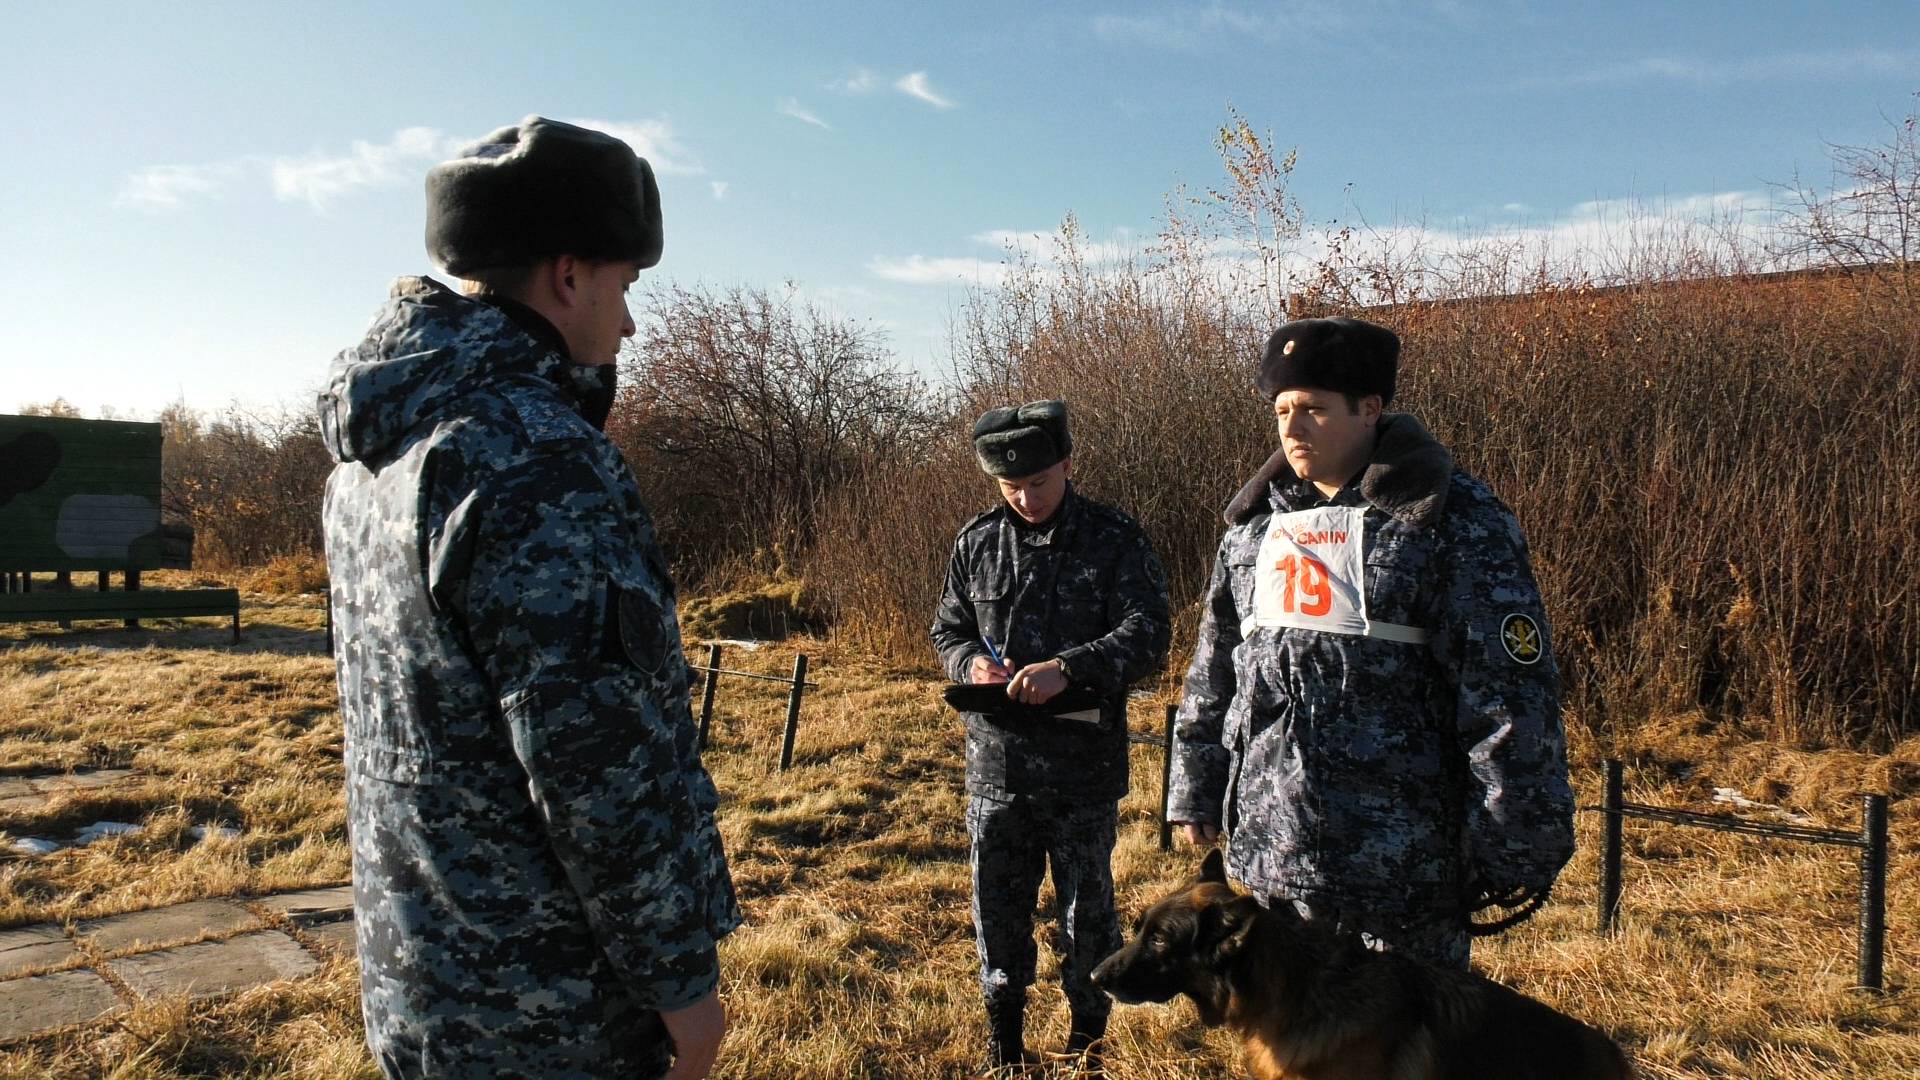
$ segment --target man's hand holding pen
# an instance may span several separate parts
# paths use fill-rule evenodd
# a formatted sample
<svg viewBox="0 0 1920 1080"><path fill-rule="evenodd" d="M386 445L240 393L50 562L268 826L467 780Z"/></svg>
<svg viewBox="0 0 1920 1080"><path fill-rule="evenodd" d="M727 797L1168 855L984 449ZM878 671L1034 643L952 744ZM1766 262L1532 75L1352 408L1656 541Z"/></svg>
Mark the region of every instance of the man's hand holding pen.
<svg viewBox="0 0 1920 1080"><path fill-rule="evenodd" d="M971 681L977 684L1007 684L1009 698L1028 704L1043 704L1065 690L1068 685L1063 666L1056 658L1016 669L1000 655L991 638L983 636L981 640L987 651L987 656L975 656L971 665Z"/></svg>

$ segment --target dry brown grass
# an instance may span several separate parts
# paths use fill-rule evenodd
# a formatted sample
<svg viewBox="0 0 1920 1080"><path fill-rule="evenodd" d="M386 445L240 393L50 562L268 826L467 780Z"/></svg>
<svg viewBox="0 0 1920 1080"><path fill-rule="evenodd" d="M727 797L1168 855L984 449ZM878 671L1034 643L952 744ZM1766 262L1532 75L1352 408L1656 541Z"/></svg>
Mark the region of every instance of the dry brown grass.
<svg viewBox="0 0 1920 1080"><path fill-rule="evenodd" d="M968 904L959 724L937 704L930 664L902 670L830 642L799 639L757 651L730 649L726 665L786 675L795 649L808 651L820 690L809 694L791 772L776 772L786 688L774 683L726 680L708 759L723 795L722 826L750 923L723 944L724 992L733 1022L720 1077L954 1077L973 1062L982 1032ZM1854 867L1837 851L1630 822L1622 933L1606 939L1592 933L1597 821L1582 815L1581 848L1549 907L1528 925L1475 953L1486 971L1618 1034L1650 1078L1890 1078L1920 1071L1920 998L1911 987L1920 958L1920 836L1913 824L1920 741L1882 757L1790 750L1680 716L1642 724L1640 742L1626 746L1630 799L1704 809L1713 785L1789 805L1834 828L1855 825L1859 787L1886 783L1895 793L1887 975L1894 992L1877 999L1852 992ZM0 916L6 925L101 915L178 901L342 882L347 871L331 667L322 651L318 603L249 597L243 645L231 647L217 622L158 633L0 629L0 771L130 764L146 777L125 792L76 794L46 811L62 821L111 817L147 823L144 833L45 858L0 862ZM368 1077L351 963L333 962L313 977L206 1004L159 1002L102 1023L0 1050L0 1077ZM1181 1005L1117 1010L1110 1075L1116 1080L1231 1076L1236 1049ZM1190 872L1192 855L1157 851L1158 750L1135 748L1136 791L1126 801L1114 864L1123 909L1132 912ZM1053 957L1046 947L1029 1024L1036 1047L1057 1048L1067 1025ZM191 844L185 825L216 820L243 828L241 839ZM1578 736L1583 802L1593 802L1598 747ZM0 818L9 833L51 827L53 821ZM1135 724L1157 724L1163 701L1142 702Z"/></svg>

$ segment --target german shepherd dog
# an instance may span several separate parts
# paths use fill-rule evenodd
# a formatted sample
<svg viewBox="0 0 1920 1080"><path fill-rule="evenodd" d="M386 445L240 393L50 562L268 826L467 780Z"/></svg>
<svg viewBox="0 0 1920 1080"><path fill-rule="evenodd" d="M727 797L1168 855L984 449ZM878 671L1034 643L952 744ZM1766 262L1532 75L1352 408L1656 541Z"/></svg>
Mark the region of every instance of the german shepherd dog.
<svg viewBox="0 0 1920 1080"><path fill-rule="evenodd" d="M1167 1002L1180 993L1192 998L1207 1026L1225 1025L1243 1039L1246 1063L1259 1080L1626 1080L1633 1074L1621 1049L1606 1034L1477 973L1441 969L1401 955L1366 950L1357 939L1304 922L1286 902L1269 909L1227 884L1221 852L1208 853L1196 880L1151 906L1138 920L1133 939L1097 967L1091 978L1120 1003Z"/></svg>

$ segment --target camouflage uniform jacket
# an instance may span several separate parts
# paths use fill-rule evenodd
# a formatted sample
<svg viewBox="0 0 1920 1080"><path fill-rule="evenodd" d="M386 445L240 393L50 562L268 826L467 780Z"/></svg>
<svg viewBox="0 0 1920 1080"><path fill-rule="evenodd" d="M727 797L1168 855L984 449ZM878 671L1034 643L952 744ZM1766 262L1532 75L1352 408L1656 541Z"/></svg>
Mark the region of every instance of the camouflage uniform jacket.
<svg viewBox="0 0 1920 1080"><path fill-rule="evenodd" d="M717 985L716 940L741 922L715 822L716 791L698 758L671 583L634 479L614 446L578 415L565 384L568 359L491 306L414 277L400 280L361 344L338 355L320 403L322 435L337 461L323 507L346 762L363 1006L370 1047L389 1075L616 1075L665 1062L664 1032L653 1014L694 1003Z"/></svg>
<svg viewBox="0 0 1920 1080"><path fill-rule="evenodd" d="M1125 689L1163 666L1171 634L1165 573L1141 526L1124 513L1081 496L1070 485L1053 524L1042 530L1028 525L1004 504L969 521L957 536L930 636L950 679L967 682L973 658L988 655L981 638L988 637L1015 668L1057 657L1065 663L1069 684L1095 691L1105 697L1099 724L1063 719L1046 724L1003 724L979 714L967 714L967 791L996 799L1032 795L1115 801L1127 792L1129 779L1125 716Z"/></svg>
<svg viewBox="0 0 1920 1080"><path fill-rule="evenodd" d="M1330 500L1294 476L1280 456L1237 499L1218 552L1177 719L1169 817L1226 827L1230 872L1258 892L1409 915L1462 910L1470 889L1549 885L1572 851L1572 808L1554 665L1523 535L1511 513L1484 484L1454 467L1447 452L1410 415L1386 415L1369 467ZM1426 630L1426 644L1289 627L1251 626L1257 557L1272 515L1324 504L1363 507L1364 584L1369 618ZM1509 630L1522 635L1513 652L1502 641Z"/></svg>

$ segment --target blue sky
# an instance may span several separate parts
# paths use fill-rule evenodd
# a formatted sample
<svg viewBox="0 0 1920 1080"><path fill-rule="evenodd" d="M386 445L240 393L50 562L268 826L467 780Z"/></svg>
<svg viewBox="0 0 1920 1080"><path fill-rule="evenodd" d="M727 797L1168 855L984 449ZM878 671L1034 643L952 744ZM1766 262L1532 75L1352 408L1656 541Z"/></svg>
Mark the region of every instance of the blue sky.
<svg viewBox="0 0 1920 1080"><path fill-rule="evenodd" d="M297 405L318 385L331 354L357 338L394 276L431 270L422 249L421 175L456 145L530 113L608 125L655 163L668 223L665 261L642 281L783 287L882 330L903 361L939 373L949 318L969 281L990 280L1008 237L1052 230L1072 211L1095 242L1127 245L1154 234L1167 192L1221 181L1211 138L1232 105L1301 157L1293 186L1312 219L1350 216L1460 230L1576 228L1601 205L1644 199L1675 207L1758 204L1797 172L1824 183L1827 144L1877 142L1920 92L1920 4L1723 2L1568 4L1521 0L1296 0L1274 3L868 5L851 3L15 4L5 15L8 61L0 70L0 411L55 398L141 417L178 398L199 409Z"/></svg>

